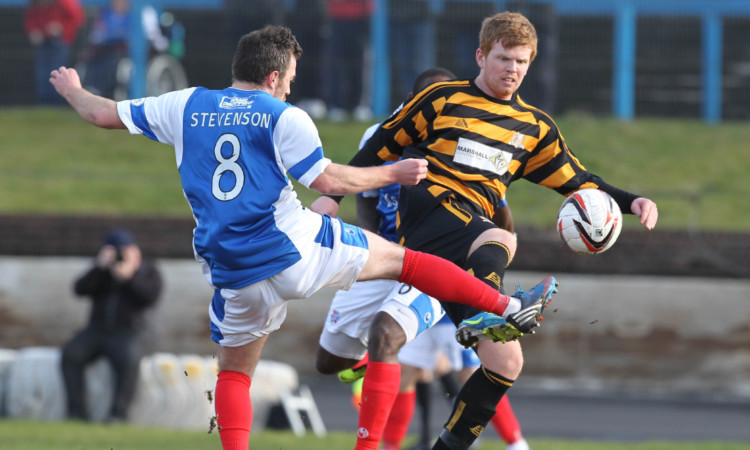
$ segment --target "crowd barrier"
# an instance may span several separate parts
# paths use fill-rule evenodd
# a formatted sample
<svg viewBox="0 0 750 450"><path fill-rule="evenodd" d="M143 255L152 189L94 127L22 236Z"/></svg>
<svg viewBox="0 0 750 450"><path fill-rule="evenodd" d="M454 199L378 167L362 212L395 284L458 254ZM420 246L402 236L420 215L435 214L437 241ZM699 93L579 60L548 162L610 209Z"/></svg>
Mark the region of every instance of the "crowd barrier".
<svg viewBox="0 0 750 450"><path fill-rule="evenodd" d="M128 422L139 426L180 429L210 430L215 423L213 397L218 371L216 357L186 354L155 353L141 359L140 373L134 400L129 411ZM66 394L60 367L61 350L56 347L31 347L18 350L0 349L0 416L21 420L56 421L66 420ZM250 390L253 407L253 431L265 428L271 408L282 405L292 429L298 435L306 433L306 426L300 414L304 415L314 432L321 436L327 432L308 387L300 384L296 370L289 364L263 359L258 363ZM86 397L91 422L101 422L107 420L112 401L113 372L109 363L102 357L86 369Z"/></svg>

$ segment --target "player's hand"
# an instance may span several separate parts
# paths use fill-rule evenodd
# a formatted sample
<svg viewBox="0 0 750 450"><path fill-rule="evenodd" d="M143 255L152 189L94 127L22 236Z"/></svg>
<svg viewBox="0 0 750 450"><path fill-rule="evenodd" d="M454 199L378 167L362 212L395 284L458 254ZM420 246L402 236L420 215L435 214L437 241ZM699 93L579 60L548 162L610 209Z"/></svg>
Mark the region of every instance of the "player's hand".
<svg viewBox="0 0 750 450"><path fill-rule="evenodd" d="M50 83L54 86L56 90L62 97L67 98L72 91L82 88L80 77L75 69L62 66L58 69L52 71L50 75Z"/></svg>
<svg viewBox="0 0 750 450"><path fill-rule="evenodd" d="M336 201L329 197L324 195L315 200L311 205L310 208L313 211L322 214L329 214L332 218L336 216L339 208L339 204Z"/></svg>
<svg viewBox="0 0 750 450"><path fill-rule="evenodd" d="M394 182L403 185L415 185L425 178L427 173L427 161L423 159L403 159L390 166L394 172L395 180Z"/></svg>
<svg viewBox="0 0 750 450"><path fill-rule="evenodd" d="M658 210L656 204L648 198L640 197L632 202L631 207L631 211L640 218L640 222L646 229L651 230L655 227L658 219Z"/></svg>

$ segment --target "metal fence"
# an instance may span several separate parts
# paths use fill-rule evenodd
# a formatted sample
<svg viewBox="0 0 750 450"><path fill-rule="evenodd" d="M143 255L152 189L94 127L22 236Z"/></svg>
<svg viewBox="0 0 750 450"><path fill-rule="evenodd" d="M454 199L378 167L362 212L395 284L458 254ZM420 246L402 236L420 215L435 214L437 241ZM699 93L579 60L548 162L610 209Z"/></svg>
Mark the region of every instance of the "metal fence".
<svg viewBox="0 0 750 450"><path fill-rule="evenodd" d="M499 10L517 10L529 15L540 33L539 53L522 88L522 94L532 103L557 114L573 110L601 114L610 114L626 119L648 116L702 118L710 122L721 120L747 120L750 113L750 2L743 0L559 0L537 1L511 0L373 0L373 13L348 28L329 16L325 0L151 0L160 10L168 10L185 29L185 53L181 60L190 84L219 89L231 83L230 65L238 30L249 30L268 22L290 25L305 50L290 101L304 104L321 117L337 109L364 118L387 115L402 99L414 74L434 63L450 69L465 78L476 73L474 58L478 31L482 18ZM0 0L0 106L34 104L34 50L23 30L25 0ZM87 34L93 17L106 0L82 0L88 16L87 26L80 31L69 63L74 65L87 45ZM132 96L144 95L146 83L138 78L130 85ZM147 3L143 0L130 0L136 8ZM138 46L144 39L132 37ZM344 90L344 99L334 100Z"/></svg>

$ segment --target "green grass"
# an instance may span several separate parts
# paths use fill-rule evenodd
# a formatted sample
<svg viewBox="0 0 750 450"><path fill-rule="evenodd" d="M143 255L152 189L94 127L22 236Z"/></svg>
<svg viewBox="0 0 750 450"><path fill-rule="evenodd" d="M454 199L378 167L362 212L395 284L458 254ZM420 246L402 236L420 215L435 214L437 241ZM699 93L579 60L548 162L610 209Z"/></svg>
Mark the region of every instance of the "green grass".
<svg viewBox="0 0 750 450"><path fill-rule="evenodd" d="M190 217L182 194L171 147L153 142L143 137L131 137L124 131L101 130L85 123L71 109L16 108L0 110L0 211L7 213L147 215ZM587 168L614 185L652 198L660 207L659 229L750 231L750 212L744 207L750 192L744 173L750 168L750 126L746 123L724 123L713 126L696 120L640 119L628 124L612 119L570 114L559 118L558 123L569 145ZM542 187L521 181L512 185L507 196L517 224L552 228L562 197ZM355 151L362 133L369 124L356 122L336 123L321 121L318 125L326 154L336 162L346 163ZM346 220L354 220L353 200L345 199L341 214ZM299 187L300 200L306 205L317 197L315 193ZM639 227L633 218L626 218L625 227Z"/></svg>
<svg viewBox="0 0 750 450"><path fill-rule="evenodd" d="M213 450L221 447L217 432L169 430L150 428L141 428L125 425L107 425L72 422L37 422L5 420L0 422L0 433L3 450L166 450L170 449L189 450ZM746 450L750 449L750 444L719 442L694 443L686 442L635 442L631 443L558 439L528 439L534 450ZM284 450L288 449L327 450L352 449L354 442L354 433L330 432L326 437L320 438L312 434L300 438L288 431L265 431L251 435L251 448L259 450ZM479 450L505 447L496 440L486 440ZM409 437L405 447L411 444L414 437Z"/></svg>

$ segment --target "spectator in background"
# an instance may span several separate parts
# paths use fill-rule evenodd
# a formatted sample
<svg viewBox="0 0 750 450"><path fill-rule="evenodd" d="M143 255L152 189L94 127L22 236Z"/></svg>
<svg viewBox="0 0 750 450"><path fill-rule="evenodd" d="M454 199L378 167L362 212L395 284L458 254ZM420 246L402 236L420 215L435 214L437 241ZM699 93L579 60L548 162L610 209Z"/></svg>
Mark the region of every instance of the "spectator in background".
<svg viewBox="0 0 750 450"><path fill-rule="evenodd" d="M464 1L447 0L443 7L439 22L439 48L444 49L444 61L439 61L439 64L454 68L457 78L473 78L476 73L477 65L475 55L478 45L477 30L484 18L492 15L495 8L491 2L474 2L468 3Z"/></svg>
<svg viewBox="0 0 750 450"><path fill-rule="evenodd" d="M106 237L93 266L74 283L74 291L79 296L86 297L92 301L88 324L62 347L62 373L67 393L68 417L72 419L89 420L85 395L85 368L100 357L106 357L113 366L115 376L113 402L110 414L110 421L124 421L133 398L139 374L140 360L151 350L149 344L153 339L152 315L162 290L162 277L156 266L150 261L143 258L139 247L129 232L121 229L114 229Z"/></svg>
<svg viewBox="0 0 750 450"><path fill-rule="evenodd" d="M327 9L330 21L330 34L327 41L328 71L324 78L326 83L326 99L329 120L338 121L344 120L352 113L357 120L370 120L372 115L369 106L369 102L364 99L365 85L365 63L369 49L370 19L373 9L372 0L328 0Z"/></svg>
<svg viewBox="0 0 750 450"><path fill-rule="evenodd" d="M229 38L230 48L234 49L241 37L250 31L261 28L267 24L278 25L284 23L285 11L284 3L277 0L224 0L224 10Z"/></svg>
<svg viewBox="0 0 750 450"><path fill-rule="evenodd" d="M262 28L267 24L280 25L284 23L286 12L284 2L277 0L223 0L224 26L224 31L226 38L226 47L216 48L215 51L222 54L223 59L231 62L239 40L250 31Z"/></svg>
<svg viewBox="0 0 750 450"><path fill-rule="evenodd" d="M123 59L129 57L129 43L131 31L130 14L130 0L110 0L109 4L101 9L94 22L88 38L89 44L82 59L85 64L84 85L93 92L108 98L115 98L115 90L119 84L126 84L130 77L130 73L118 74L118 66ZM151 48L158 53L166 52L169 48L169 39L162 34L156 9L149 5L145 5L142 12L142 22L143 30Z"/></svg>
<svg viewBox="0 0 750 450"><path fill-rule="evenodd" d="M294 30L299 43L304 49L304 57L298 61L298 71L306 75L295 79L295 88L287 100L302 109L314 119L323 119L326 115L326 107L324 97L323 81L327 75L323 58L325 37L329 30L327 11L327 0L305 0L295 2L292 8L287 11L285 22L287 26Z"/></svg>
<svg viewBox="0 0 750 450"><path fill-rule="evenodd" d="M63 104L62 100L48 82L51 71L67 64L69 59L71 47L75 41L78 33L85 20L85 13L78 0L30 0L25 13L24 28L35 50L35 61L34 70L35 92L37 102L41 104Z"/></svg>
<svg viewBox="0 0 750 450"><path fill-rule="evenodd" d="M558 79L558 72L557 65L559 49L559 22L555 4L542 2L538 3L533 3L522 0L513 0L508 6L528 17L534 23L538 36L538 56L534 59L535 70L530 72L525 79L522 87L519 91L524 100L550 114L556 111L556 103Z"/></svg>
<svg viewBox="0 0 750 450"><path fill-rule="evenodd" d="M410 94L414 80L423 72L436 65L436 47L435 18L433 2L429 2L422 0L390 0L388 9L390 20L390 46L392 58L393 90L392 97L399 101L405 98Z"/></svg>

